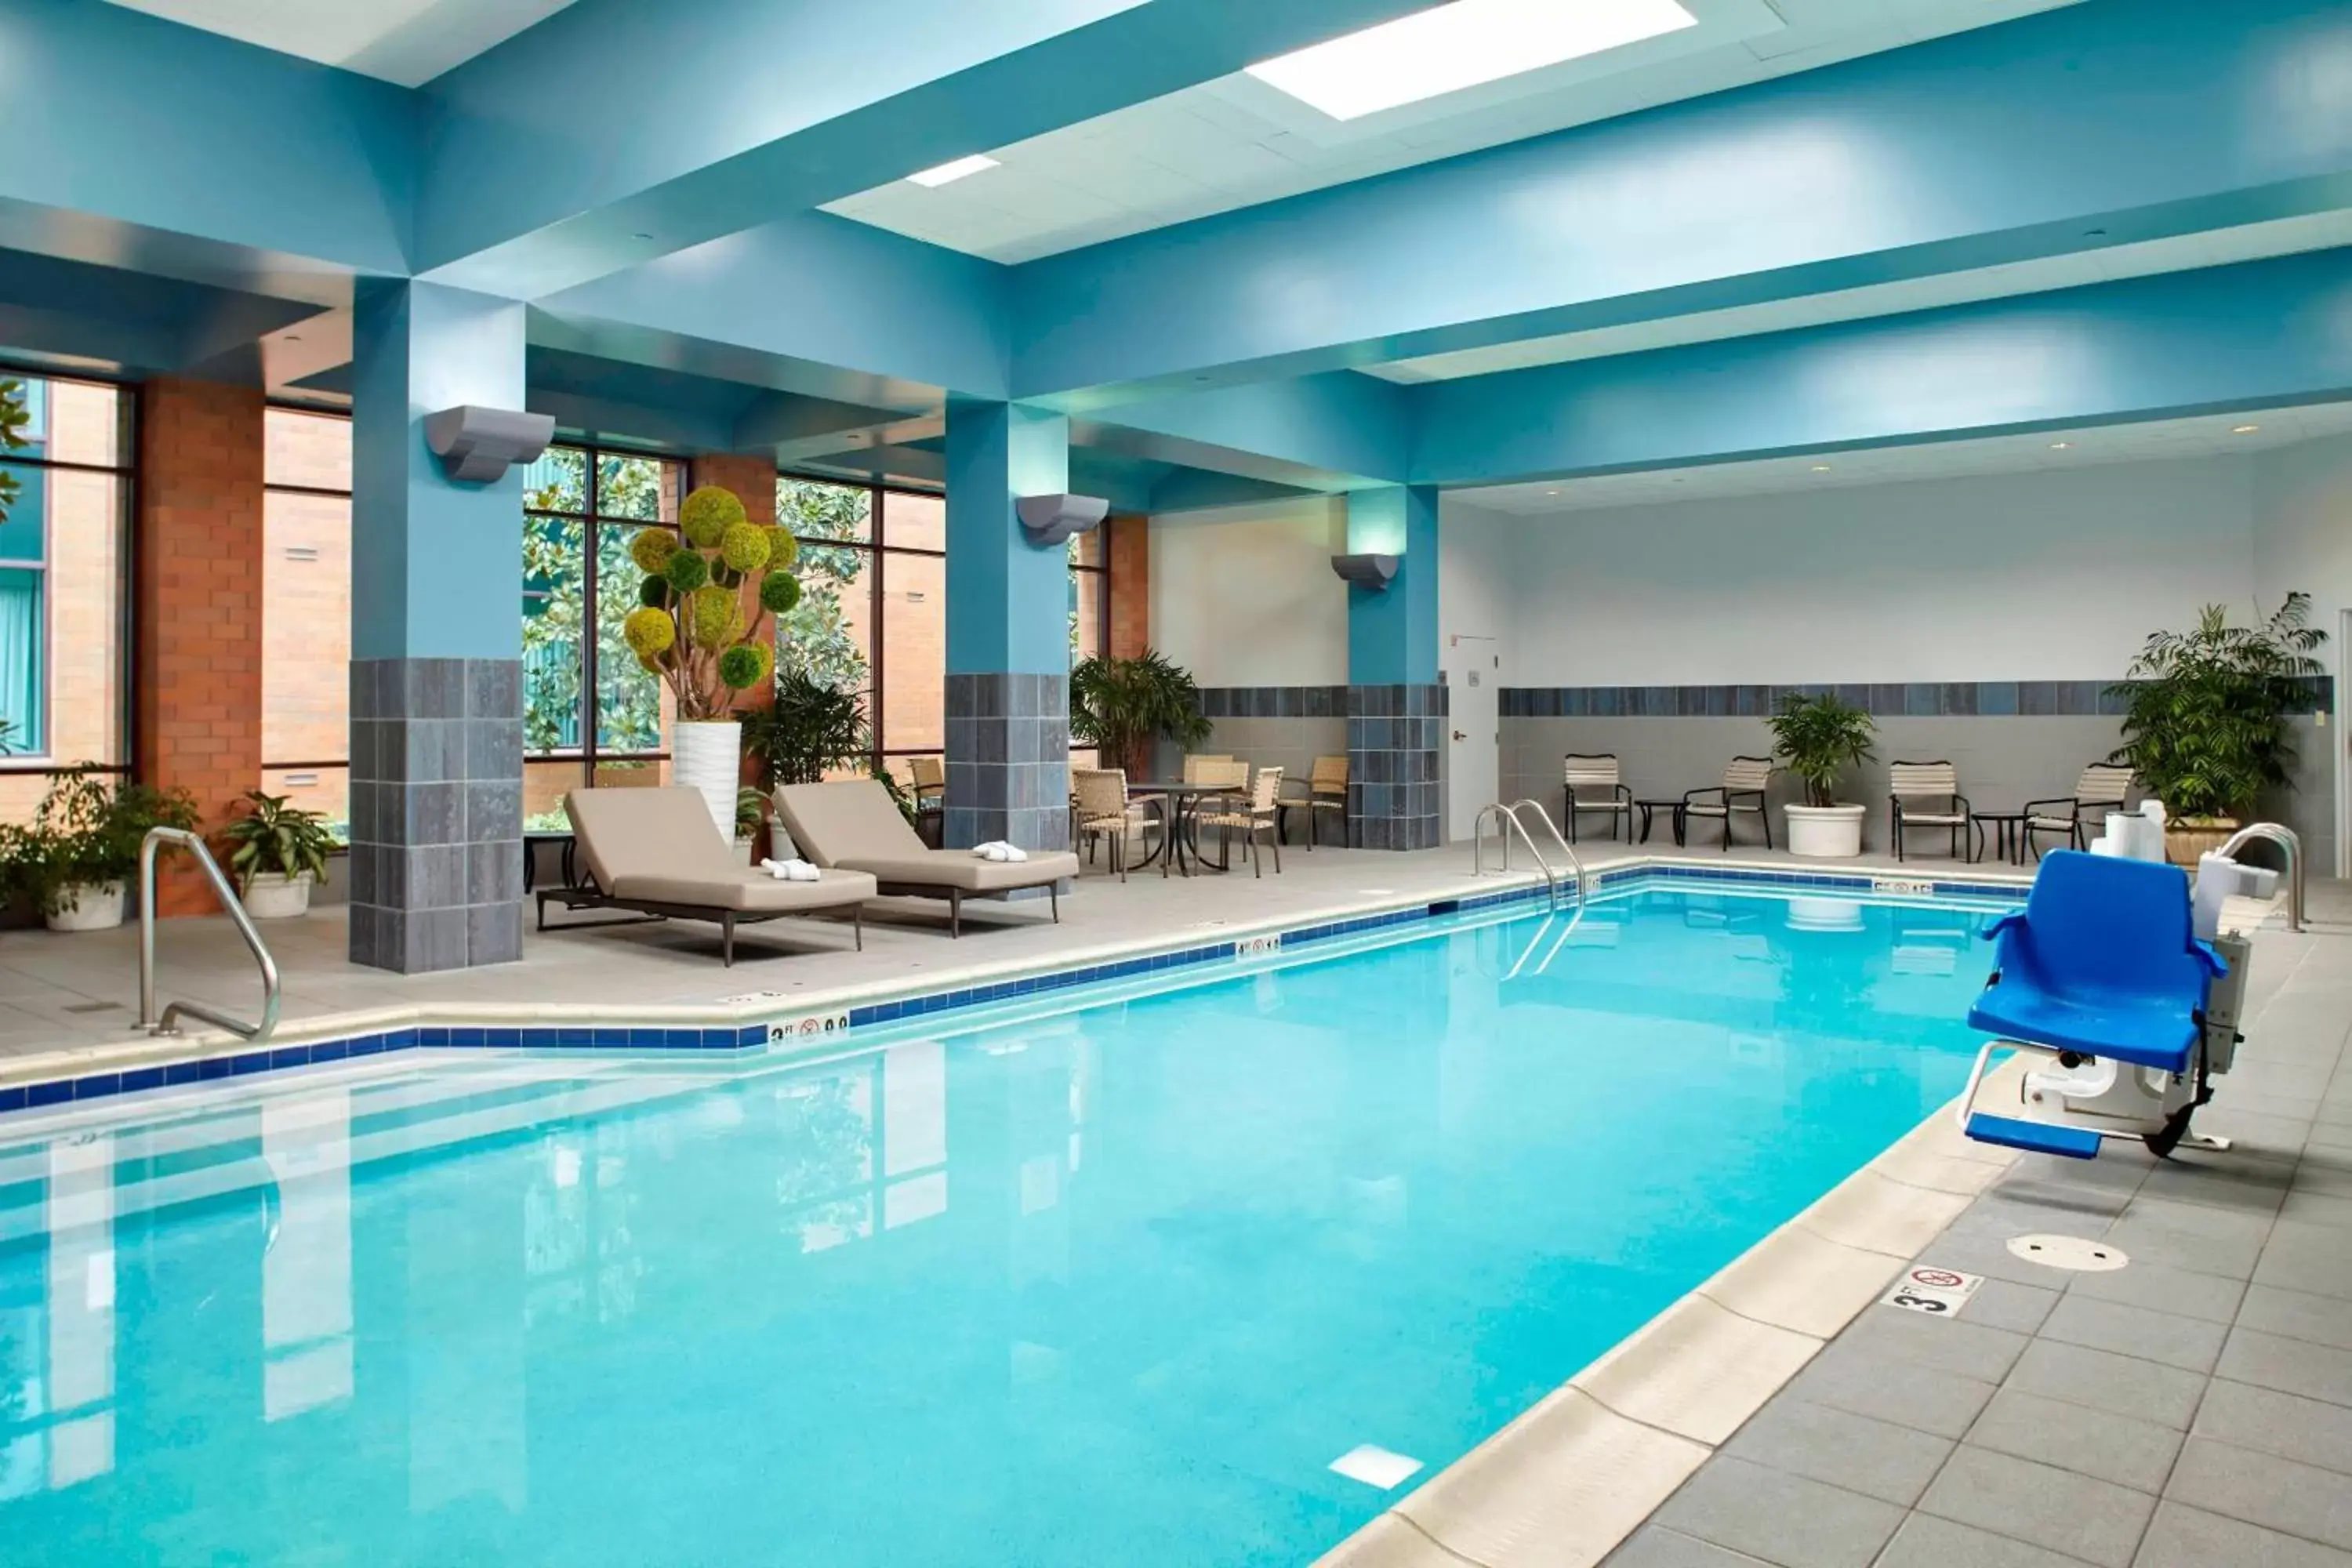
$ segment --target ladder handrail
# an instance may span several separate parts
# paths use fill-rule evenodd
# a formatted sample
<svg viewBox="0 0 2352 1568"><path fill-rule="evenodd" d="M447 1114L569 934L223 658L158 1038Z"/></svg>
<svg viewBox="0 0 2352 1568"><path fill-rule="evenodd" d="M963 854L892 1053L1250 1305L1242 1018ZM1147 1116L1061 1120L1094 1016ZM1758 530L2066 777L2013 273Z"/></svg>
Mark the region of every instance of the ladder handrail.
<svg viewBox="0 0 2352 1568"><path fill-rule="evenodd" d="M155 1036L178 1036L180 1016L194 1017L256 1043L267 1040L278 1024L280 1004L280 978L278 967L234 889L201 837L192 832L169 826L155 826L142 839L140 856L140 1027ZM174 1001L156 1016L154 946L157 853L165 843L191 849L260 968L265 999L260 1019L255 1025L193 1002Z"/></svg>
<svg viewBox="0 0 2352 1568"><path fill-rule="evenodd" d="M1516 821L1522 807L1532 807L1566 857L1575 874L1578 909L1580 915L1588 900L1588 894L1586 868L1576 848L1566 837L1545 806L1536 799L1524 797L1507 808Z"/></svg>
<svg viewBox="0 0 2352 1568"><path fill-rule="evenodd" d="M2289 931L2299 932L2304 930L2305 905L2305 867L2299 835L2283 825L2271 822L2256 822L2239 830L2228 839L2218 852L2221 858L2234 859L2237 850L2248 843L2259 840L2277 844L2286 855L2288 892L2287 911Z"/></svg>
<svg viewBox="0 0 2352 1568"><path fill-rule="evenodd" d="M1548 862L1513 808L1496 801L1482 808L1474 821L1474 875L1484 875L1485 826L1490 816L1496 819L1502 849L1501 870L1509 870L1510 835L1516 833L1544 876L1548 892L1548 907L1556 910L1559 902L1559 877ZM1508 823L1507 831L1500 826Z"/></svg>

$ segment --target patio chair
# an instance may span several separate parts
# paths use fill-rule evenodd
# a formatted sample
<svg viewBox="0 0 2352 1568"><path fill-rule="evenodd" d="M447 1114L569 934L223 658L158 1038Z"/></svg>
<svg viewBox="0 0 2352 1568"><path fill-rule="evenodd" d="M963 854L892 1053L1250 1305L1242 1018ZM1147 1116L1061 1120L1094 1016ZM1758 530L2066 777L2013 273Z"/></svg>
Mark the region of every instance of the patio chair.
<svg viewBox="0 0 2352 1568"><path fill-rule="evenodd" d="M961 905L966 897L1003 899L1016 891L1043 888L1049 891L1054 920L1058 923L1058 883L1079 876L1079 858L1069 851L1031 851L1024 861L989 861L966 849L933 849L923 844L879 783L869 779L781 786L773 794L777 812L803 853L818 866L866 872L874 878L882 895L948 899L951 936L960 936Z"/></svg>
<svg viewBox="0 0 2352 1568"><path fill-rule="evenodd" d="M1732 845L1734 818L1752 815L1761 825L1765 848L1771 849L1772 844L1766 796L1774 764L1770 757L1736 756L1727 768L1720 784L1686 791L1680 811L1686 826L1693 819L1720 819L1723 826L1723 850L1727 853Z"/></svg>
<svg viewBox="0 0 2352 1568"><path fill-rule="evenodd" d="M1192 784L1203 782L1202 769L1211 767L1228 769L1234 760L1229 753L1187 753L1182 762L1181 783Z"/></svg>
<svg viewBox="0 0 2352 1568"><path fill-rule="evenodd" d="M1255 876L1262 876L1263 863L1258 837L1261 832L1273 848L1276 871L1280 872L1279 844L1276 827L1279 788L1284 770L1277 766L1259 769L1245 801L1203 812L1197 819L1200 826L1217 827L1227 843L1231 833L1237 829L1244 832Z"/></svg>
<svg viewBox="0 0 2352 1568"><path fill-rule="evenodd" d="M1608 816L1611 839L1615 840L1622 823L1631 837L1633 802L1630 788L1622 782L1619 759L1613 754L1570 754L1564 756L1564 814L1571 844L1579 840L1579 818L1585 814L1597 813Z"/></svg>
<svg viewBox="0 0 2352 1568"><path fill-rule="evenodd" d="M2025 842L2038 861L2042 852L2038 835L2048 834L2063 836L2068 847L2087 849L2091 836L2090 826L2107 811L2123 809L2135 777L2129 766L2095 763L2084 769L2072 796L2030 801L2023 805Z"/></svg>
<svg viewBox="0 0 2352 1568"><path fill-rule="evenodd" d="M1969 831L1971 808L1969 800L1958 790L1955 764L1948 760L1930 762L1894 762L1890 763L1891 837L1899 862L1905 859L1906 830L1937 826L1948 830L1953 859L1963 858L1964 836Z"/></svg>
<svg viewBox="0 0 2352 1568"><path fill-rule="evenodd" d="M705 921L721 926L723 963L731 966L737 926L844 910L852 915L855 944L862 950L862 904L878 892L875 877L855 869L822 869L816 882L782 880L735 863L731 845L720 838L700 791L680 787L572 790L564 802L590 885L541 890L538 895L538 929L546 931L545 910L551 899L568 908L629 910L645 919ZM579 922L587 926L644 923L633 921Z"/></svg>
<svg viewBox="0 0 2352 1568"><path fill-rule="evenodd" d="M1128 869L1127 843L1129 837L1161 830L1160 817L1139 802L1129 800L1123 769L1073 770L1076 830L1090 851L1097 843L1108 840L1111 869L1125 882Z"/></svg>
<svg viewBox="0 0 2352 1568"><path fill-rule="evenodd" d="M1346 842L1346 818L1349 769L1349 759L1344 755L1317 756L1303 791L1280 797L1283 811L1303 810L1308 813L1307 847L1311 851L1319 838L1319 824L1327 815L1337 819L1340 826L1342 844Z"/></svg>
<svg viewBox="0 0 2352 1568"><path fill-rule="evenodd" d="M946 779L943 759L919 755L909 760L912 800L918 810L944 809Z"/></svg>

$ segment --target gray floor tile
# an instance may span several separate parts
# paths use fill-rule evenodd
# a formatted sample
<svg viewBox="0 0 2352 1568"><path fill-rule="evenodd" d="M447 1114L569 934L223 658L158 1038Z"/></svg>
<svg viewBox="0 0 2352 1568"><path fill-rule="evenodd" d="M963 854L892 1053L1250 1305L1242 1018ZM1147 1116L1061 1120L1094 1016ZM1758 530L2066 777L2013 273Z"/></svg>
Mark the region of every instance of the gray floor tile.
<svg viewBox="0 0 2352 1568"><path fill-rule="evenodd" d="M2352 1156L2324 1150L2307 1152L2294 1176L2294 1190L2322 1195L2343 1197L2352 1196Z"/></svg>
<svg viewBox="0 0 2352 1568"><path fill-rule="evenodd" d="M2232 1380L2352 1406L2352 1352L2242 1327L2232 1331L2217 1369L2219 1374Z"/></svg>
<svg viewBox="0 0 2352 1568"><path fill-rule="evenodd" d="M2322 1226L2340 1231L2352 1230L2352 1197L2329 1196L2307 1192L2293 1192L2288 1194L2280 1211L2280 1219Z"/></svg>
<svg viewBox="0 0 2352 1568"><path fill-rule="evenodd" d="M2231 1236L2217 1236L2137 1218L2130 1211L2108 1231L2104 1238L2124 1251L2135 1265L2153 1264L2243 1280L2252 1278L2263 1244L2259 1229ZM2237 1221L2244 1217L2216 1210L2202 1211ZM2173 1214L2192 1210L2194 1205L2169 1205Z"/></svg>
<svg viewBox="0 0 2352 1568"><path fill-rule="evenodd" d="M2248 1214L2156 1195L2145 1184L2127 1210L2121 1223L2157 1229L2211 1242L2234 1244L2264 1239L2270 1230L2271 1219L2267 1215Z"/></svg>
<svg viewBox="0 0 2352 1568"><path fill-rule="evenodd" d="M2050 1232L2095 1237L2126 1210L2134 1195L2130 1190L2084 1189L2069 1193L2050 1183L2020 1188L1998 1187L1979 1196L1955 1222L1951 1231L1957 1235L1992 1235L2005 1241L2010 1236Z"/></svg>
<svg viewBox="0 0 2352 1568"><path fill-rule="evenodd" d="M2191 1428L2198 1433L2242 1447L2275 1454L2352 1476L2352 1409L2296 1394L2216 1378L2210 1385Z"/></svg>
<svg viewBox="0 0 2352 1568"><path fill-rule="evenodd" d="M2180 1447L2184 1435L2173 1428L2005 1388L1998 1394L1966 1437L1969 1445L2037 1461L2153 1494L2160 1491Z"/></svg>
<svg viewBox="0 0 2352 1568"><path fill-rule="evenodd" d="M2036 1462L1963 1445L1941 1471L1919 1504L1919 1510L2023 1541L2110 1568L2127 1568L2156 1503L2152 1496Z"/></svg>
<svg viewBox="0 0 2352 1568"><path fill-rule="evenodd" d="M2138 1192L2140 1199L2154 1197L2252 1215L2274 1216L2286 1194L2294 1167L2291 1159L2266 1156L2252 1151L2234 1150L2227 1153L2185 1154L2151 1173Z"/></svg>
<svg viewBox="0 0 2352 1568"><path fill-rule="evenodd" d="M2227 1326L2234 1321L2247 1286L2242 1280L2194 1272L2136 1259L2128 1268L2113 1272L2074 1275L2066 1288L2069 1295L2147 1308Z"/></svg>
<svg viewBox="0 0 2352 1568"><path fill-rule="evenodd" d="M2071 1295L2059 1305L2040 1331L2042 1338L2117 1352L2202 1373L2211 1372L2229 1331L2220 1324L2151 1309Z"/></svg>
<svg viewBox="0 0 2352 1568"><path fill-rule="evenodd" d="M1867 1568L1902 1521L1903 1510L1884 1501L1720 1455L1707 1462L1654 1517L1656 1524L1790 1568Z"/></svg>
<svg viewBox="0 0 2352 1568"><path fill-rule="evenodd" d="M2199 1374L2111 1352L2037 1340L2021 1359L2008 1382L2020 1390L2182 1430L2188 1429L2206 1380Z"/></svg>
<svg viewBox="0 0 2352 1568"><path fill-rule="evenodd" d="M1965 1321L2029 1335L2036 1331L2060 1299L2058 1290L1988 1278L1964 1306Z"/></svg>
<svg viewBox="0 0 2352 1568"><path fill-rule="evenodd" d="M2262 1283L2352 1300L2352 1246L2347 1246L2343 1233L2326 1226L2284 1220L2278 1223L2252 1278Z"/></svg>
<svg viewBox="0 0 2352 1568"><path fill-rule="evenodd" d="M2239 1318L2239 1327L2305 1341L2352 1351L2352 1301L2258 1284L2250 1289ZM2347 1237L2347 1246L2352 1247L2352 1237Z"/></svg>
<svg viewBox="0 0 2352 1568"><path fill-rule="evenodd" d="M2341 1475L2193 1435L2189 1440L2165 1494L2168 1500L2341 1549L2352 1547L2352 1488Z"/></svg>
<svg viewBox="0 0 2352 1568"><path fill-rule="evenodd" d="M1784 1394L1910 1427L1955 1440L1965 1433L1995 1392L1992 1384L1911 1365L1889 1364L1878 1358L1846 1354L1843 1343L1833 1343L1807 1366Z"/></svg>
<svg viewBox="0 0 2352 1568"><path fill-rule="evenodd" d="M1760 1561L1654 1524L1644 1526L1603 1561L1602 1568L1757 1568Z"/></svg>
<svg viewBox="0 0 2352 1568"><path fill-rule="evenodd" d="M1852 1353L1870 1354L1995 1384L2005 1374L2029 1342L2028 1336L1960 1319L1932 1316L1920 1312L1886 1308L1867 1310L1839 1340L1841 1349Z"/></svg>
<svg viewBox="0 0 2352 1568"><path fill-rule="evenodd" d="M1948 1233L1926 1249L1916 1261L1923 1265L1958 1270L2049 1289L2062 1288L2076 1275L2019 1258L2008 1251L2004 1240L1989 1234Z"/></svg>
<svg viewBox="0 0 2352 1568"><path fill-rule="evenodd" d="M2352 1554L2167 1500L2160 1504L2133 1568L2352 1568Z"/></svg>
<svg viewBox="0 0 2352 1568"><path fill-rule="evenodd" d="M1927 1514L1914 1514L1904 1523L1875 1568L2079 1568L2079 1561L2039 1547Z"/></svg>
<svg viewBox="0 0 2352 1568"><path fill-rule="evenodd" d="M1776 1399L1746 1424L1720 1452L1907 1507L1916 1502L1954 1447L1949 1439L1858 1415L1784 1396Z"/></svg>

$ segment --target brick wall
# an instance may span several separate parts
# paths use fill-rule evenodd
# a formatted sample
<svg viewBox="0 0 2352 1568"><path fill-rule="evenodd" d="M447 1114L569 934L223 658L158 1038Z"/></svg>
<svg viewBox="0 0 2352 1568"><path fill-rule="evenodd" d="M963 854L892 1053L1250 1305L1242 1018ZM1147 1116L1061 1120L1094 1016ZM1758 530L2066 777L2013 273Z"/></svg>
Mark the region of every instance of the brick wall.
<svg viewBox="0 0 2352 1568"><path fill-rule="evenodd" d="M1115 658L1139 657L1150 645L1150 579L1149 518L1139 514L1107 518L1110 595L1108 655Z"/></svg>
<svg viewBox="0 0 2352 1568"><path fill-rule="evenodd" d="M143 778L160 786L185 788L197 798L207 833L227 821L237 800L259 783L262 758L263 396L260 391L166 377L147 384L140 420L141 480L138 488L136 748ZM184 863L167 868L159 885L158 913L178 915L213 912L218 905L196 870Z"/></svg>

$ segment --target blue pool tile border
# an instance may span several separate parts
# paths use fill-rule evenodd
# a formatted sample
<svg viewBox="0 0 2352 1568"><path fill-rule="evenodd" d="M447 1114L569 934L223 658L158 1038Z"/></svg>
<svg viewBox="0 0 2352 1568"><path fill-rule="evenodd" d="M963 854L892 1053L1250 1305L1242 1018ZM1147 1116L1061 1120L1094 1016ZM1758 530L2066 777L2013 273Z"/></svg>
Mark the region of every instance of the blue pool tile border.
<svg viewBox="0 0 2352 1568"><path fill-rule="evenodd" d="M425 1026L0 1088L0 1114L416 1049L583 1051L735 1052L782 1044L794 1037L781 1022L715 1026ZM844 1011L851 1030L1234 959L1244 952L1266 955L1374 931L1545 900L1546 889L1538 884L1478 894L1444 896L1427 902L1240 939L1224 939L1171 951L851 1006ZM1884 882L1902 882L1932 897L2020 900L2028 891L2023 883L1902 877L1888 873L1809 873L1727 866L1645 864L1593 872L1594 892L1606 892L1644 883L1876 894ZM816 1037L839 1035L841 1028L828 1026Z"/></svg>

